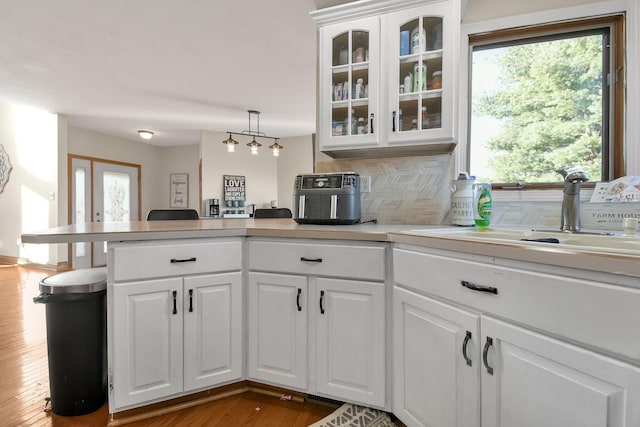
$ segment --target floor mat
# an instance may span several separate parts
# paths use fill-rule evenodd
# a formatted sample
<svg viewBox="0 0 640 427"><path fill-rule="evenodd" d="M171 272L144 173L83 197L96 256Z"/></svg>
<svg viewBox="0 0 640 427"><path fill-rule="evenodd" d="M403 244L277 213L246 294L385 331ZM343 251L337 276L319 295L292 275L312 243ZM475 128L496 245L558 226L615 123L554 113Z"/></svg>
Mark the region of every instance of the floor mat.
<svg viewBox="0 0 640 427"><path fill-rule="evenodd" d="M308 427L395 427L395 425L387 413L382 411L366 407L346 403L331 414L319 421Z"/></svg>

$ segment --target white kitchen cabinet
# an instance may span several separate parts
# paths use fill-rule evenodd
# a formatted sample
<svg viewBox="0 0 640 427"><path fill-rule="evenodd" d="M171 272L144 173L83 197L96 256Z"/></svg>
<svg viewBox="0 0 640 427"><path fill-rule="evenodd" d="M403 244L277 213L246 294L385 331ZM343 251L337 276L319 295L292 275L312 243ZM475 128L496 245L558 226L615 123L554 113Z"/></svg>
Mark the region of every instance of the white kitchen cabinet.
<svg viewBox="0 0 640 427"><path fill-rule="evenodd" d="M109 244L108 299L108 339L110 398L110 412L127 409L227 383L242 378L242 305L241 240L219 240L194 239L169 242L138 242ZM151 259L154 268L148 267ZM171 277L155 277L164 274ZM207 270L210 274L199 274Z"/></svg>
<svg viewBox="0 0 640 427"><path fill-rule="evenodd" d="M640 289L619 285L615 275L602 275L603 281L592 281L577 277L589 277L574 270L557 267L540 272L540 265L410 246L399 246L394 249L394 355L394 413L409 426L432 425L480 425L487 427L570 426L623 426L640 425L640 376L638 344L636 327L639 321ZM399 365L405 360L418 365L426 354L447 352L400 345L416 326L407 321L407 314L422 320L424 329L433 329L432 322L457 324L450 313L480 316L480 328L469 354L475 369L480 368L480 384L456 375L439 374L431 377L432 383L422 388L411 387L411 403L395 395L398 390L407 392L411 383L407 376L414 375L417 369ZM467 421L451 420L454 413L434 404L430 390L449 390L463 386L460 395L477 396L481 405L481 423L478 416ZM448 363L459 363L460 352L452 345ZM459 327L449 324L448 329L453 334ZM467 405L479 404L473 398ZM449 398L448 402L465 400Z"/></svg>
<svg viewBox="0 0 640 427"><path fill-rule="evenodd" d="M319 28L319 70L318 131L320 150L335 157L377 156L411 152L449 152L455 147L457 111L456 104L458 45L462 1L458 0L406 1L383 0L335 7L311 12Z"/></svg>
<svg viewBox="0 0 640 427"><path fill-rule="evenodd" d="M384 408L386 404L386 375L385 292L384 279L385 247L378 244L351 244L322 242L249 239L249 378L341 400Z"/></svg>
<svg viewBox="0 0 640 427"><path fill-rule="evenodd" d="M307 277L303 276L253 272L249 273L248 353L248 374L250 378L300 390L307 390L307 356L308 334L307 330L308 306L307 302L308 294Z"/></svg>
<svg viewBox="0 0 640 427"><path fill-rule="evenodd" d="M393 296L393 408L394 414L409 427L480 427L480 401L479 397L480 383L480 315L395 286Z"/></svg>
<svg viewBox="0 0 640 427"><path fill-rule="evenodd" d="M368 148L378 146L380 133L377 127L377 120L380 116L379 111L380 26L378 17L371 17L327 26L320 28L320 43L319 47L321 67L319 76L321 89L319 118L322 131L321 146L323 151L348 148Z"/></svg>
<svg viewBox="0 0 640 427"><path fill-rule="evenodd" d="M365 282L324 278L318 278L315 287L315 293L318 303L315 319L315 345L311 345L315 359L318 392L341 399L381 407L385 406L385 294L384 283Z"/></svg>
<svg viewBox="0 0 640 427"><path fill-rule="evenodd" d="M110 405L114 408L126 407L181 392L183 388L182 375L183 356L182 337L183 310L172 311L174 306L182 308L182 279L176 278L139 282L131 282L114 289L113 306L113 335L118 338L109 349L112 349L111 370L115 373L112 380L113 390Z"/></svg>
<svg viewBox="0 0 640 427"><path fill-rule="evenodd" d="M543 426L584 427L635 426L640 424L640 369L616 360L484 315L481 322L483 349L482 388L482 427L536 427Z"/></svg>

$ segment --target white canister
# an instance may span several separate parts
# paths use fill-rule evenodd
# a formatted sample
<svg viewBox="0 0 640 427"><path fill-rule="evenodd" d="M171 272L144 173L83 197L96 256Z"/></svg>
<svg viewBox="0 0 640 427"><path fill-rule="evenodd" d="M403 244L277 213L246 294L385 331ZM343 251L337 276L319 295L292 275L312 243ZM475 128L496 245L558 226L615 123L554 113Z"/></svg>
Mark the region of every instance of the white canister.
<svg viewBox="0 0 640 427"><path fill-rule="evenodd" d="M451 198L451 220L453 225L464 226L475 226L473 204L473 185L475 181L474 177L469 177L468 173L462 171L459 175L457 180L452 181L451 186L452 195Z"/></svg>

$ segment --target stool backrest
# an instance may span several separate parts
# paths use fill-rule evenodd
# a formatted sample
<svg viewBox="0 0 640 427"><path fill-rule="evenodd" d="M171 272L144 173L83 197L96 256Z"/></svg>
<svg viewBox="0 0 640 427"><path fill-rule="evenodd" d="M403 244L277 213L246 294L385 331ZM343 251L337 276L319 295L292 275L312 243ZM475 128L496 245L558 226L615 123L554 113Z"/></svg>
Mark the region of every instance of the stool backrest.
<svg viewBox="0 0 640 427"><path fill-rule="evenodd" d="M292 213L290 209L286 208L273 208L269 209L256 209L254 213L254 218L292 218Z"/></svg>
<svg viewBox="0 0 640 427"><path fill-rule="evenodd" d="M154 209L149 211L147 217L147 221L160 220L187 220L200 219L197 211L193 209Z"/></svg>

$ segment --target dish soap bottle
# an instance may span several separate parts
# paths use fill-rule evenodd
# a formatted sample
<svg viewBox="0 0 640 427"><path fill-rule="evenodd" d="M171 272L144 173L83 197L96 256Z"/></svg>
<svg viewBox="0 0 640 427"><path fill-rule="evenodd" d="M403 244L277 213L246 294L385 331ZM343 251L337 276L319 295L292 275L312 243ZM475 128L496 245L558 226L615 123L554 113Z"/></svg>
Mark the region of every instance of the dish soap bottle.
<svg viewBox="0 0 640 427"><path fill-rule="evenodd" d="M476 226L480 228L480 230L485 230L489 227L492 213L492 207L491 184L487 183L476 183L474 186L474 218Z"/></svg>

